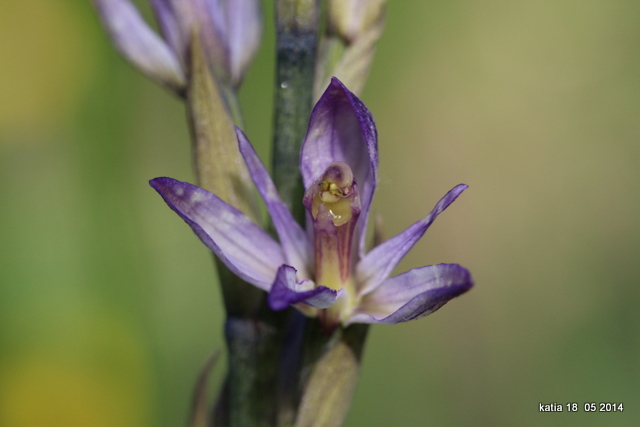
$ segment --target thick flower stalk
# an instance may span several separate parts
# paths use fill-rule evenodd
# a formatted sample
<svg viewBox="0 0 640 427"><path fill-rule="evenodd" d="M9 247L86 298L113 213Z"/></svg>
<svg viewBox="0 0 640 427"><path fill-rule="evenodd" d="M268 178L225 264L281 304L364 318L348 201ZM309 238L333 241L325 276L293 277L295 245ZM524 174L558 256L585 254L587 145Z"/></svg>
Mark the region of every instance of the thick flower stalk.
<svg viewBox="0 0 640 427"><path fill-rule="evenodd" d="M417 268L389 278L393 269L423 235L438 215L446 209L468 186L462 184L455 187L444 196L430 213L397 235L367 252L365 242L367 222L377 181L378 160L377 133L374 121L367 107L335 77L314 108L300 155L300 169L306 192L303 202L307 211L307 231L298 225L280 198L271 178L243 132L237 129L239 147L254 182L267 207L279 239L275 240L246 216L211 193L198 187L169 178L156 178L150 182L171 208L187 222L202 242L222 260L233 272L246 281L269 293L268 300L272 309L279 310L292 305L308 316L318 317L327 331L333 330L338 324L367 323L393 324L419 318L435 311L451 299L469 290L473 285L469 271L456 264L441 264Z"/></svg>
<svg viewBox="0 0 640 427"><path fill-rule="evenodd" d="M181 94L185 92L189 77L190 58L189 52L194 34L200 34L207 56L207 60L216 73L217 78L235 88L239 85L259 45L262 29L260 3L256 0L150 0L161 34L155 33L142 17L130 0L94 0L101 19L117 48L126 59L147 76Z"/></svg>

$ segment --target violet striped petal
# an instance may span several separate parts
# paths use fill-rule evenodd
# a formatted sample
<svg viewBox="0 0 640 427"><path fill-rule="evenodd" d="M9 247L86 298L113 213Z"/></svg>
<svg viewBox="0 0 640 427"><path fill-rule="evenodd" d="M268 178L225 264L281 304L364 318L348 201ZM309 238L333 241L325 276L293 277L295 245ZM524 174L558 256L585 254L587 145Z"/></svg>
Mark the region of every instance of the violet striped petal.
<svg viewBox="0 0 640 427"><path fill-rule="evenodd" d="M162 177L150 180L150 185L162 196L165 201L193 230L203 243L225 263L236 275L262 289L269 290L278 269L285 261L280 245L242 213L213 194L196 186L169 178Z"/></svg>
<svg viewBox="0 0 640 427"><path fill-rule="evenodd" d="M460 295L471 289L473 283L470 273L462 267L456 264L438 264L414 269L386 280L372 292L364 297L361 304L352 316L345 323L376 323L393 324L416 319L432 313L440 308L451 299Z"/></svg>
<svg viewBox="0 0 640 427"><path fill-rule="evenodd" d="M181 90L185 85L186 80L178 59L171 49L147 24L129 0L94 0L100 17L116 47L121 53L126 58L143 73L155 80L176 90Z"/></svg>
<svg viewBox="0 0 640 427"><path fill-rule="evenodd" d="M245 161L253 181L266 205L276 230L286 258L286 263L294 267L301 279L309 279L312 265L312 248L307 234L295 220L287 207L282 201L268 172L244 133L240 129L236 128L240 151Z"/></svg>
<svg viewBox="0 0 640 427"><path fill-rule="evenodd" d="M335 76L313 110L307 133L301 149L300 168L305 189L309 188L315 180L319 178L330 164L337 161L345 162L350 166L359 189L362 206L361 216L357 228L355 238L359 240L360 257L364 254L365 234L369 210L377 182L378 153L377 142L377 132L374 120L367 107L336 78Z"/></svg>
<svg viewBox="0 0 640 427"><path fill-rule="evenodd" d="M332 306L342 291L338 291L322 286L314 287L314 283L309 280L304 280L300 282L296 282L296 271L293 267L286 265L282 265L278 270L276 277L268 296L268 302L271 309L276 310L282 310L293 304L302 303L309 305L313 307L323 309Z"/></svg>
<svg viewBox="0 0 640 427"><path fill-rule="evenodd" d="M468 186L463 183L453 188L440 200L429 214L409 227L404 231L373 248L356 266L356 274L359 294L363 295L372 291L382 283L389 275L393 269L423 235L438 215L444 211Z"/></svg>

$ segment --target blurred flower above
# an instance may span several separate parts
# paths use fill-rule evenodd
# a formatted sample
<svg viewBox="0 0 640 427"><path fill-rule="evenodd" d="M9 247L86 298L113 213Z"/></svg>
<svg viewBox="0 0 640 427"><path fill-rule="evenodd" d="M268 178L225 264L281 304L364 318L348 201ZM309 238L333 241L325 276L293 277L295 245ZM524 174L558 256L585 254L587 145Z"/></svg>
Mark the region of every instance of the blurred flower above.
<svg viewBox="0 0 640 427"><path fill-rule="evenodd" d="M179 93L183 93L188 80L189 49L193 34L200 34L209 64L218 78L234 87L239 85L259 45L262 29L261 9L258 0L150 0L161 34L157 35L144 20L133 4L128 0L94 0L101 19L118 50L137 68L147 76Z"/></svg>
<svg viewBox="0 0 640 427"><path fill-rule="evenodd" d="M402 232L367 252L365 246L367 220L377 181L378 158L376 126L367 107L335 77L314 109L300 155L300 168L306 192L303 202L307 210L307 233L294 219L291 213L282 201L270 176L243 132L237 129L240 150L254 182L268 209L279 239L280 244L239 211L204 189L169 178L156 178L150 182L171 208L187 222L206 246L212 251L238 276L269 293L268 301L272 309L281 310L293 305L308 316L317 316L328 331L340 324L363 323L393 324L415 319L434 312L451 299L469 290L474 285L469 272L457 264L442 264L417 268L389 279L390 272L423 235L431 224L468 186L462 184L455 187L440 200L429 214Z"/></svg>

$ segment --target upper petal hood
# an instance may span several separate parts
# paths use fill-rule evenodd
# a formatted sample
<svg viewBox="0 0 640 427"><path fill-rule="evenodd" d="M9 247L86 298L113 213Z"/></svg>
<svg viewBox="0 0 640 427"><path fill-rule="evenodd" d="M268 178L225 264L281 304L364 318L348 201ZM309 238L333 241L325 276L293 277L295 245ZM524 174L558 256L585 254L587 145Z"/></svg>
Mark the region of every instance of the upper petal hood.
<svg viewBox="0 0 640 427"><path fill-rule="evenodd" d="M308 130L301 149L300 168L305 189L323 174L329 165L337 161L345 162L350 166L359 188L362 207L361 218L356 231L356 237L359 241L360 255L364 253L365 232L368 214L377 182L378 155L377 140L377 132L374 120L366 106L337 79L333 78L330 84L314 108L311 117Z"/></svg>

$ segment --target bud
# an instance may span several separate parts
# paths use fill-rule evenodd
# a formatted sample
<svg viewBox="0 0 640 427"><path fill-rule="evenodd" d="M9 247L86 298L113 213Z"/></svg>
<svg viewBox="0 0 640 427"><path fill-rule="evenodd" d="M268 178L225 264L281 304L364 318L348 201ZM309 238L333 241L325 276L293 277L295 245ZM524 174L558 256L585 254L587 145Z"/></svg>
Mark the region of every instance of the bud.
<svg viewBox="0 0 640 427"><path fill-rule="evenodd" d="M248 67L258 48L262 31L261 9L258 0L150 0L162 37L154 32L141 16L130 0L93 0L103 23L116 47L125 58L146 75L180 94L184 94L187 84L190 61L188 57L193 34L200 33L208 64L222 83L237 88L240 84Z"/></svg>
<svg viewBox="0 0 640 427"><path fill-rule="evenodd" d="M190 0L196 4L195 10L202 27L203 42L208 53L210 63L219 79L230 84L236 88L240 85L249 66L260 44L262 33L262 14L259 0Z"/></svg>
<svg viewBox="0 0 640 427"><path fill-rule="evenodd" d="M135 67L150 78L166 86L179 93L183 91L186 83L185 72L175 51L148 26L135 7L127 0L94 0L99 15L117 50Z"/></svg>
<svg viewBox="0 0 640 427"><path fill-rule="evenodd" d="M383 31L386 0L329 0L327 30L321 41L319 51L319 57L316 68L316 76L314 90L315 99L318 99L328 85L331 77L337 77L356 94L361 93L374 57L376 44Z"/></svg>
<svg viewBox="0 0 640 427"><path fill-rule="evenodd" d="M329 20L329 31L340 36L349 43L353 43L357 38L369 29L374 26L382 19L386 0L330 0L328 8Z"/></svg>

